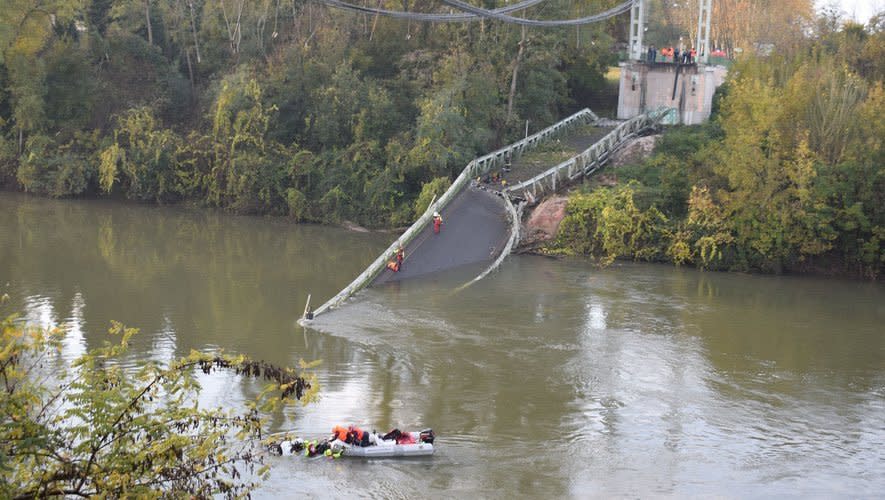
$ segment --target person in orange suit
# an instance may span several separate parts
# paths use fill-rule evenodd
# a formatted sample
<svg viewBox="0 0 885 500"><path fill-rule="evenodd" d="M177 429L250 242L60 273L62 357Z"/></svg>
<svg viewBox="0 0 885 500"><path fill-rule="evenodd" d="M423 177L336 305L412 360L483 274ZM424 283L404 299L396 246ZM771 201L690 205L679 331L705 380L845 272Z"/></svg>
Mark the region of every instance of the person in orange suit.
<svg viewBox="0 0 885 500"><path fill-rule="evenodd" d="M434 212L433 219L433 230L435 234L439 234L440 232L441 226L443 222L441 216L438 212Z"/></svg>

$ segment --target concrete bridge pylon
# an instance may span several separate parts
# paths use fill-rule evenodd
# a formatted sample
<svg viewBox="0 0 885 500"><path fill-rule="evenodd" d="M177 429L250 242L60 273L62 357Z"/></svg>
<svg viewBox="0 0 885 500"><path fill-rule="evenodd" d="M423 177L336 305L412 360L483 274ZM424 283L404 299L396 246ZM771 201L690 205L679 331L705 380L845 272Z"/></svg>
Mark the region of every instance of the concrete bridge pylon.
<svg viewBox="0 0 885 500"><path fill-rule="evenodd" d="M711 113L713 96L716 90L724 81L727 71L723 66L708 66L710 47L710 32L713 0L698 0L697 46L695 58L684 65L682 60L667 61L651 56L643 40L649 13L648 0L636 0L631 9L629 52L628 61L620 63L621 73L618 100L618 119L627 120L662 107L673 108L678 111L667 116L664 123L693 125L702 123L708 119ZM690 46L681 48L689 51Z"/></svg>

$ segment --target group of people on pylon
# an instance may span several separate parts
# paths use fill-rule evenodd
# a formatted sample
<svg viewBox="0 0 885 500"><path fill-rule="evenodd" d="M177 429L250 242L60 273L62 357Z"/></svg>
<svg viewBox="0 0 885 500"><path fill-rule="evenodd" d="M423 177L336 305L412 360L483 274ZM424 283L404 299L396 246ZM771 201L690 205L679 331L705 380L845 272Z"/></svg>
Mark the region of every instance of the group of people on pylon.
<svg viewBox="0 0 885 500"><path fill-rule="evenodd" d="M662 60L661 62L672 62L678 64L693 64L697 56L696 48L686 49L681 52L677 46L676 48L672 47L665 47L660 49L660 53ZM650 62L656 62L657 56L657 51L653 45L649 47L647 57Z"/></svg>

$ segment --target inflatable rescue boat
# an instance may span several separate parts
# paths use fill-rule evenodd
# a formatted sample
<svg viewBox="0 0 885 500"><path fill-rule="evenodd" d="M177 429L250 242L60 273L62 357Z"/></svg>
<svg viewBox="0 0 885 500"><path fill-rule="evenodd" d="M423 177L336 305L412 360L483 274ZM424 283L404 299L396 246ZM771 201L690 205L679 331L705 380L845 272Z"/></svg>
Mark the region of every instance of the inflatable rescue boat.
<svg viewBox="0 0 885 500"><path fill-rule="evenodd" d="M419 432L401 432L403 438L393 439L384 439L378 436L367 446L360 446L336 440L330 442L333 452L340 452L342 456L353 457L372 458L425 456L432 455L434 451L432 429Z"/></svg>

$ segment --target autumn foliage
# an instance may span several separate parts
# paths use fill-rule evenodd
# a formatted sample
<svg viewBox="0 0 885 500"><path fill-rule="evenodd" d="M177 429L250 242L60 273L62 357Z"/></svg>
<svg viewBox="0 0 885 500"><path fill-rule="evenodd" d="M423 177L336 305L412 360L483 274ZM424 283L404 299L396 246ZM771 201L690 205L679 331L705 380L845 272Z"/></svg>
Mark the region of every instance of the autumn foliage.
<svg viewBox="0 0 885 500"><path fill-rule="evenodd" d="M885 175L882 142L885 135L885 89L881 75L882 60L868 60L858 55L877 52L885 41L885 32L850 24L817 40L808 40L800 53L744 58L734 66L718 100L718 114L704 127L684 128L669 131L651 159L615 172L623 180L633 180L608 192L608 187L573 195L561 238L552 251L588 253L607 263L617 257L690 263L708 269L822 272L881 279L885 258ZM849 59L842 57L848 47L862 48Z"/></svg>

